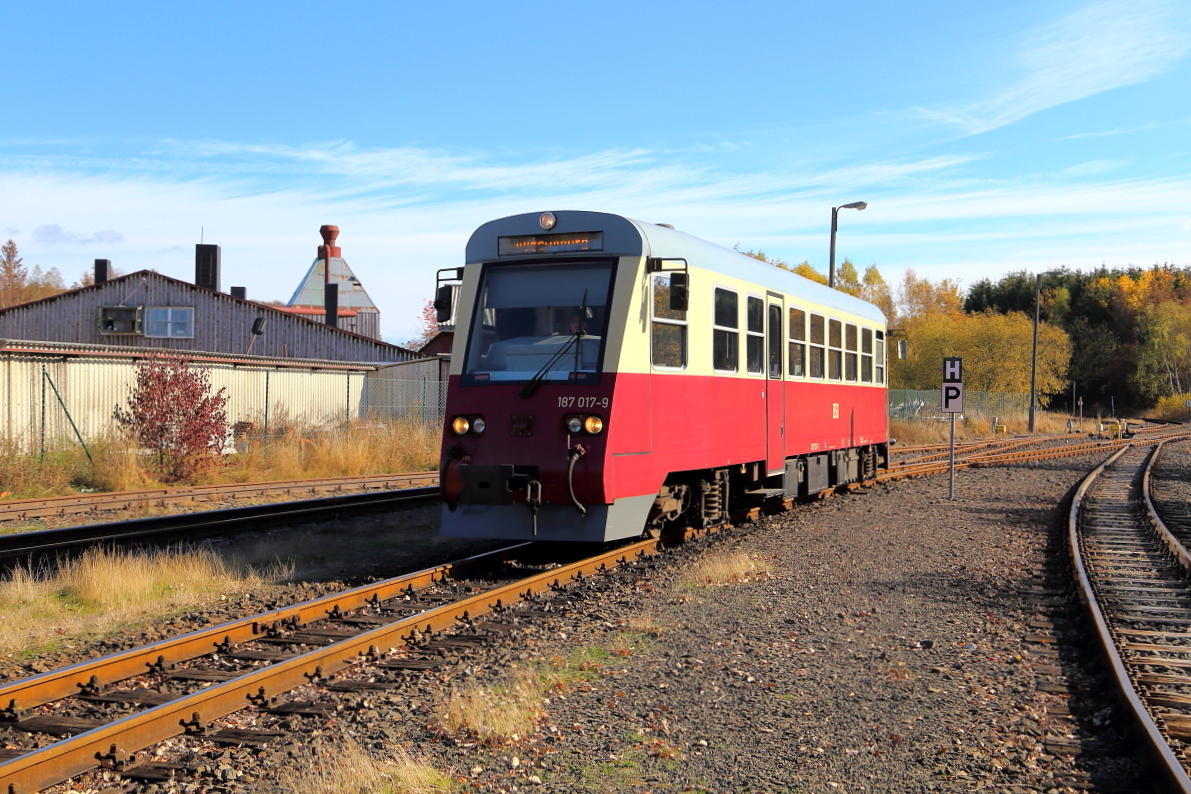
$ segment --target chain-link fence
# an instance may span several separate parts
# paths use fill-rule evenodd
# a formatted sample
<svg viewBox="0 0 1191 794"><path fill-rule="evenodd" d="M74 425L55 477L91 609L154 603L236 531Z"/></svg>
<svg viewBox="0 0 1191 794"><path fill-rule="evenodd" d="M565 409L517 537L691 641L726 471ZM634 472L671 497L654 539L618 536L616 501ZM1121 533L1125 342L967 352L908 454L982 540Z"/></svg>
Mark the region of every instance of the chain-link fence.
<svg viewBox="0 0 1191 794"><path fill-rule="evenodd" d="M224 388L228 423L237 436L265 437L296 428L327 428L373 417L439 422L444 412L446 383L435 380L404 380L379 377L376 367L335 362L298 362L283 359L251 361L190 360L189 369L207 372L213 393ZM115 429L114 411L125 406L136 382L137 361L129 357L5 352L0 358L0 417L6 422L2 437L9 449L26 452L42 451L65 443L73 445L102 437Z"/></svg>
<svg viewBox="0 0 1191 794"><path fill-rule="evenodd" d="M915 420L930 421L945 419L949 416L940 411L940 390L909 390L891 389L887 391L888 403L888 415L891 420L911 421ZM1023 394L965 391L963 398L964 414L991 417L1025 416L1028 411L1029 395Z"/></svg>
<svg viewBox="0 0 1191 794"><path fill-rule="evenodd" d="M365 377L361 401L363 414L395 418L410 419L427 423L440 422L445 413L447 382L427 379L411 380Z"/></svg>

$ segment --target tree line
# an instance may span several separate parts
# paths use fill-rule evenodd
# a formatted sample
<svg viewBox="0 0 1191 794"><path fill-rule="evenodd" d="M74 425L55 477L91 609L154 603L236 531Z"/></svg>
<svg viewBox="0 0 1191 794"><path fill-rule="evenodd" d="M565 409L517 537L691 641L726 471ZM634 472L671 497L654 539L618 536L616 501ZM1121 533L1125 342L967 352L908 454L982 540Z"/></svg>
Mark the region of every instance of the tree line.
<svg viewBox="0 0 1191 794"><path fill-rule="evenodd" d="M1191 267L1163 264L1150 267L1102 268L1086 273L1064 269L1040 277L1037 391L1042 404L1067 410L1080 398L1088 414L1155 407L1168 414L1177 414L1191 397ZM907 359L890 361L890 388L929 389L939 387L943 356L962 356L966 389L978 391L1029 393L1036 275L1025 271L1012 272L997 280L981 279L964 292L955 279L929 280L908 269L896 290L889 286L874 263L861 273L846 259L837 270L835 288L879 306L895 336L908 340ZM805 262L793 266L759 251L743 251L739 252L826 285L827 277Z"/></svg>
<svg viewBox="0 0 1191 794"><path fill-rule="evenodd" d="M0 309L49 297L71 289L77 289L95 283L91 271L85 271L79 279L67 287L59 270L53 267L43 271L38 265L26 266L15 242L11 238L0 247ZM120 275L115 270L110 275Z"/></svg>

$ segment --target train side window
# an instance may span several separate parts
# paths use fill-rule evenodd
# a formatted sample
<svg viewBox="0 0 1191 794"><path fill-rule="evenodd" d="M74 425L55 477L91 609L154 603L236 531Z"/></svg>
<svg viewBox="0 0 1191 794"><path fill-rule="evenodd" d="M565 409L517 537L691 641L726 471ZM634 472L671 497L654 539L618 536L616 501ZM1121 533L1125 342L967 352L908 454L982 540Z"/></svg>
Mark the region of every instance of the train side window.
<svg viewBox="0 0 1191 794"><path fill-rule="evenodd" d="M788 373L790 377L804 377L806 373L806 314L802 309L790 308L788 320L789 326L789 352Z"/></svg>
<svg viewBox="0 0 1191 794"><path fill-rule="evenodd" d="M764 370L764 333L765 329L764 302L760 297L748 296L747 300L746 353L746 361L747 371L752 374L761 374Z"/></svg>
<svg viewBox="0 0 1191 794"><path fill-rule="evenodd" d="M687 333L687 311L670 308L671 274L659 273L652 276L651 360L654 367L680 369L686 365Z"/></svg>
<svg viewBox="0 0 1191 794"><path fill-rule="evenodd" d="M873 378L873 330L866 328L861 329L861 369L860 371L861 381L865 383L871 383Z"/></svg>
<svg viewBox="0 0 1191 794"><path fill-rule="evenodd" d="M863 383L873 383L873 329L860 329L860 381Z"/></svg>
<svg viewBox="0 0 1191 794"><path fill-rule="evenodd" d="M713 336L713 369L730 373L738 371L739 347L739 308L738 293L722 288L714 288Z"/></svg>
<svg viewBox="0 0 1191 794"><path fill-rule="evenodd" d="M842 374L843 353L842 349L843 343L842 322L835 319L828 319L828 340L829 344L828 357L828 378L832 380L841 380Z"/></svg>
<svg viewBox="0 0 1191 794"><path fill-rule="evenodd" d="M826 340L825 333L825 321L823 316L815 314L810 314L810 342L808 363L809 377L821 379L825 376L825 354L824 345Z"/></svg>
<svg viewBox="0 0 1191 794"><path fill-rule="evenodd" d="M883 384L885 379L885 333L879 330L875 332L874 356L875 364L875 378L877 384Z"/></svg>
<svg viewBox="0 0 1191 794"><path fill-rule="evenodd" d="M846 324L844 330L845 331L844 342L845 351L844 358L844 374L845 380L853 382L857 381L858 371L858 356L857 352L858 346L858 331L857 326L850 324Z"/></svg>

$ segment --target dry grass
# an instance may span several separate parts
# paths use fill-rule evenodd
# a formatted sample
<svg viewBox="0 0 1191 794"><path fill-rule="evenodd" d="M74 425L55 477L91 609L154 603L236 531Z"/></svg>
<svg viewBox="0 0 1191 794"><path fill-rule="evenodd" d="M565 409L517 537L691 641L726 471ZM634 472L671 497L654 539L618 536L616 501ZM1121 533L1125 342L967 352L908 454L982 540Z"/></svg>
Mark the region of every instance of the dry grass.
<svg viewBox="0 0 1191 794"><path fill-rule="evenodd" d="M448 775L413 758L399 748L394 748L389 758L381 760L373 758L355 743L350 742L337 745L334 752L324 757L307 757L298 762L298 767L285 770L276 782L288 790L302 794L435 794L450 790L450 779ZM268 781L268 787L273 788L274 781Z"/></svg>
<svg viewBox="0 0 1191 794"><path fill-rule="evenodd" d="M889 419L889 436L896 439L899 446L912 446L947 443L949 438L949 422L916 420L908 421ZM957 442L991 439L995 437L991 416L967 415L964 420L956 419L955 435ZM1062 434L1066 432L1069 415L1042 411L1036 414L1036 435L1047 435ZM999 417L1000 424L1006 427L1005 437L1022 436L1028 435L1028 418L1024 416ZM1093 431L1095 424L1095 418L1085 417L1082 428L1085 433ZM1078 429L1078 420L1073 427Z"/></svg>
<svg viewBox="0 0 1191 794"><path fill-rule="evenodd" d="M449 733L456 734L469 734L484 744L495 745L531 734L542 711L543 702L549 687L536 668L524 666L515 668L499 681L493 683L473 682L462 686L451 693L443 707L442 722Z"/></svg>
<svg viewBox="0 0 1191 794"><path fill-rule="evenodd" d="M601 649L584 647L575 650L567 657L555 657L547 662L514 667L500 679L490 682L471 682L453 691L439 708L440 722L450 734L467 734L486 745L497 745L531 735L543 713L544 700L553 693L566 691L578 682L589 680L597 675L611 654Z"/></svg>
<svg viewBox="0 0 1191 794"><path fill-rule="evenodd" d="M179 609L262 586L266 582L289 575L282 567L262 573L251 570L237 572L208 550L171 550L148 553L129 553L94 549L50 572L16 568L8 579L0 581L0 654L31 653L61 641L107 635L129 622L149 623Z"/></svg>
<svg viewBox="0 0 1191 794"><path fill-rule="evenodd" d="M321 429L291 426L267 439L250 439L241 443L242 453L217 457L213 465L200 470L188 484L209 485L231 483L350 476L433 470L438 462L441 427L437 422L398 420ZM0 439L0 499L37 498L76 494L82 491L122 491L163 486L142 464L143 458L124 438L114 437L88 441L92 461L77 444L48 450L45 457L23 451Z"/></svg>
<svg viewBox="0 0 1191 794"><path fill-rule="evenodd" d="M766 576L773 569L770 564L752 557L742 552L729 552L704 558L680 578L679 585L700 588L715 587L750 581Z"/></svg>
<svg viewBox="0 0 1191 794"><path fill-rule="evenodd" d="M156 482L141 468L139 455L123 440L113 437L88 442L92 461L78 445L47 449L44 458L37 452L31 453L18 449L8 440L0 439L0 499L38 498L78 493L82 490L93 491L117 491L153 487Z"/></svg>
<svg viewBox="0 0 1191 794"><path fill-rule="evenodd" d="M245 482L381 474L398 472L433 470L438 465L441 424L399 420L390 422L347 427L324 431L292 429L277 437L250 440L241 454L228 456L221 471L208 473L207 477L223 482Z"/></svg>

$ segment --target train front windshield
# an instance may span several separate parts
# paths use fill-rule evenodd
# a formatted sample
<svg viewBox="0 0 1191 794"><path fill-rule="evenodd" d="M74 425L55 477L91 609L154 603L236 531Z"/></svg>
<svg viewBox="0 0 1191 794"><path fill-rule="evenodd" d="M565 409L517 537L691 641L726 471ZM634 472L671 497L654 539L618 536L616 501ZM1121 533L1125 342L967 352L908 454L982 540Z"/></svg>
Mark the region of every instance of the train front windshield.
<svg viewBox="0 0 1191 794"><path fill-rule="evenodd" d="M471 321L463 375L464 383L517 382L532 380L597 383L604 342L613 267L610 263L569 263L563 264L485 265L477 305Z"/></svg>

